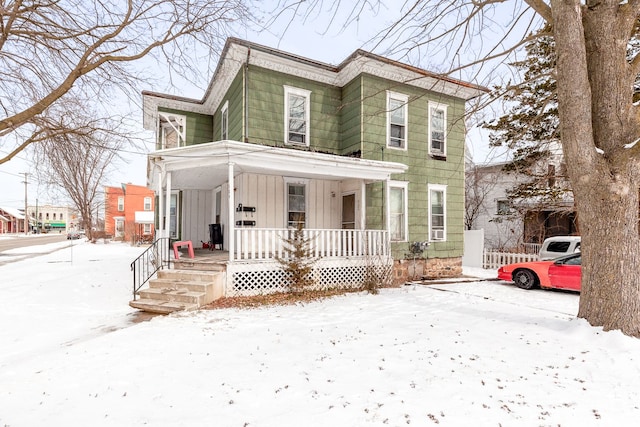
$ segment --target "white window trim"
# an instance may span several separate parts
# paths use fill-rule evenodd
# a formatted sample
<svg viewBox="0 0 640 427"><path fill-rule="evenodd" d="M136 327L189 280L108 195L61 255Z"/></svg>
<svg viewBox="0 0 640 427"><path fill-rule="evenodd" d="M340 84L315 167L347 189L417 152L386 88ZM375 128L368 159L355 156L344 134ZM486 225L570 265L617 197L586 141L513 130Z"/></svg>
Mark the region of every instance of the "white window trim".
<svg viewBox="0 0 640 427"><path fill-rule="evenodd" d="M294 177L284 177L284 186L283 190L284 194L284 229L289 228L288 221L289 206L288 205L289 201L288 186L289 184L304 185L305 187L305 228L309 228L309 181L311 180L307 179Z"/></svg>
<svg viewBox="0 0 640 427"><path fill-rule="evenodd" d="M153 210L152 207L152 198L150 197L144 197L143 202L143 210L145 211L149 211ZM148 205L148 209L147 207Z"/></svg>
<svg viewBox="0 0 640 427"><path fill-rule="evenodd" d="M399 188L403 189L403 199L404 213L403 211L404 221L403 220L404 227L403 234L404 238L400 240L391 240L394 242L407 242L408 240L408 185L409 183L405 181L389 181L387 200L390 205L390 192L391 188Z"/></svg>
<svg viewBox="0 0 640 427"><path fill-rule="evenodd" d="M186 116L167 112L158 112L158 129L161 149L165 149L166 145L164 129L170 127L177 133L178 137L177 147L182 147L186 145L186 141L185 137L186 133ZM178 128L172 123L176 122L179 126Z"/></svg>
<svg viewBox="0 0 640 427"><path fill-rule="evenodd" d="M118 196L117 205L117 211L120 212L124 212L125 210L125 197L123 196ZM47 214L47 219L48 217L48 212Z"/></svg>
<svg viewBox="0 0 640 427"><path fill-rule="evenodd" d="M408 143L408 138L409 134L408 129L408 110L409 96L405 94L389 91L387 91L386 106L387 113L386 118L386 144L387 148L396 150L407 151ZM392 99L400 101L404 103L404 126L405 132L404 139L404 143L402 147L395 147L390 145L390 137L391 117L390 100Z"/></svg>
<svg viewBox="0 0 640 427"><path fill-rule="evenodd" d="M311 91L284 85L284 141L286 145L301 146L310 146L310 105ZM305 140L304 144L289 142L289 95L291 94L305 97Z"/></svg>
<svg viewBox="0 0 640 427"><path fill-rule="evenodd" d="M447 239L447 186L438 184L428 184L428 215L429 241L434 242L445 242ZM443 226L444 230L442 239L432 239L432 213L431 192L433 191L442 191L443 195Z"/></svg>
<svg viewBox="0 0 640 427"><path fill-rule="evenodd" d="M447 113L448 105L432 101L429 101L428 106L428 147L430 155L442 156L447 156L448 126ZM444 146L442 152L438 151L434 151L432 145L432 140L431 117L433 109L439 110L443 110L444 114Z"/></svg>
<svg viewBox="0 0 640 427"><path fill-rule="evenodd" d="M180 191L179 190L175 191L171 191L170 197L176 196L176 211L175 215L176 219L176 223L175 235L171 235L171 212L165 212L166 218L166 228L169 233L169 237L178 239L181 237L180 234L181 229L180 224L181 219L180 216L180 203L181 205Z"/></svg>
<svg viewBox="0 0 640 427"><path fill-rule="evenodd" d="M221 140L228 140L229 136L229 128L228 109L228 105L229 103L227 99L221 109Z"/></svg>
<svg viewBox="0 0 640 427"><path fill-rule="evenodd" d="M143 235L150 235L151 233L151 224L143 224Z"/></svg>

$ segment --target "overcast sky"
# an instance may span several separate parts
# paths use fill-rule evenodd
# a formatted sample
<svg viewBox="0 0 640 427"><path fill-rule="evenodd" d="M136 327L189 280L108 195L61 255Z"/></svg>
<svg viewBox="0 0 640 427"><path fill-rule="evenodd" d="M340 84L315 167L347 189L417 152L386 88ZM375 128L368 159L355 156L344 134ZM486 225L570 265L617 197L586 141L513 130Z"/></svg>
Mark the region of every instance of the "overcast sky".
<svg viewBox="0 0 640 427"><path fill-rule="evenodd" d="M268 30L257 33L242 28L235 36L305 57L331 64L338 64L359 48L382 54L386 53L384 46L377 46L370 42L373 37L393 20L397 12L382 8L379 12L365 11L355 23L343 29L344 17L336 19L332 26L327 27L328 16L317 16L305 21L297 19L290 23L290 17L284 16ZM58 204L62 202L47 192L46 188L37 181L33 168L30 164L28 151L23 153L0 167L0 206L23 208L25 199L24 172L29 172L27 192L29 205L35 204L37 198L39 204L50 203ZM146 185L146 153L135 149L125 153L128 164L120 164L104 184L118 186L125 181L140 185ZM181 82L179 89L172 87L170 81L162 75L159 84L140 87L133 100L142 101L138 91L145 90L178 94L199 99L203 94L207 83L217 64L217 60L212 62L209 69L201 70L203 75L208 76L198 86ZM487 141L481 141L482 135L472 131L467 141L468 146L474 157L485 156ZM132 119L137 130L142 130L142 113L139 106L133 106ZM432 69L437 67L438 57L427 61L433 62L433 68L428 64L420 64L423 68ZM149 135L149 147L153 146ZM488 82L475 82L483 85Z"/></svg>

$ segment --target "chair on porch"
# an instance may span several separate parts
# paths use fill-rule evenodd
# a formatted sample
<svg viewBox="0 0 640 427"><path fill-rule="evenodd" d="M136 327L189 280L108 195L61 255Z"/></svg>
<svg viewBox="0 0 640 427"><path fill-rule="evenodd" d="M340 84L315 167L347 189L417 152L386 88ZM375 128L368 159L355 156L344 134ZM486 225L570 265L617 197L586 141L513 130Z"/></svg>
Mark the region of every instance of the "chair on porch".
<svg viewBox="0 0 640 427"><path fill-rule="evenodd" d="M223 237L221 229L221 224L209 224L209 232L210 236L209 247L210 250L214 250L216 245L218 245L220 250L223 250Z"/></svg>

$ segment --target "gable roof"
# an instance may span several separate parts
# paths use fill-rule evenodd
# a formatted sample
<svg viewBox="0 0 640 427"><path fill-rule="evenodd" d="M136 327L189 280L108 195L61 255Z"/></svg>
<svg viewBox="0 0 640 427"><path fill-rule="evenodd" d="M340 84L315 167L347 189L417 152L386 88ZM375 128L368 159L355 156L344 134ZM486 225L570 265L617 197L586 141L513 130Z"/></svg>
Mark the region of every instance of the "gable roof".
<svg viewBox="0 0 640 427"><path fill-rule="evenodd" d="M228 38L220 57L220 60L208 87L201 100L143 90L143 124L145 129L153 130L155 126L155 117L159 104L164 107L204 114L212 114L218 107L236 75L245 64L249 64L276 71L335 86L342 87L359 75L364 73L463 99L468 100L488 92L486 87L451 78L445 75L435 73L359 49L354 52L341 63L335 66L255 43L236 38Z"/></svg>

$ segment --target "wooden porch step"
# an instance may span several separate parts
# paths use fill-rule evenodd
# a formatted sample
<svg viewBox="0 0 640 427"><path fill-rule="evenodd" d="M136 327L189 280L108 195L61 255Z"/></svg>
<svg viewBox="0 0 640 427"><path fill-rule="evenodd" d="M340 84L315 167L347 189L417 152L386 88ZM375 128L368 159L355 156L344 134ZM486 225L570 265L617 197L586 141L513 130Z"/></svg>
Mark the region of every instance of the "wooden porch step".
<svg viewBox="0 0 640 427"><path fill-rule="evenodd" d="M137 300L128 302L130 306L150 313L167 314L178 311L184 311L195 310L199 308L197 304L183 303L172 301L164 301L152 299L144 299L142 298Z"/></svg>
<svg viewBox="0 0 640 427"><path fill-rule="evenodd" d="M139 295L141 299L146 299L160 301L167 301L181 303L193 304L198 307L206 303L205 298L206 296L204 292L190 291L186 289L166 288L150 288L139 291Z"/></svg>

